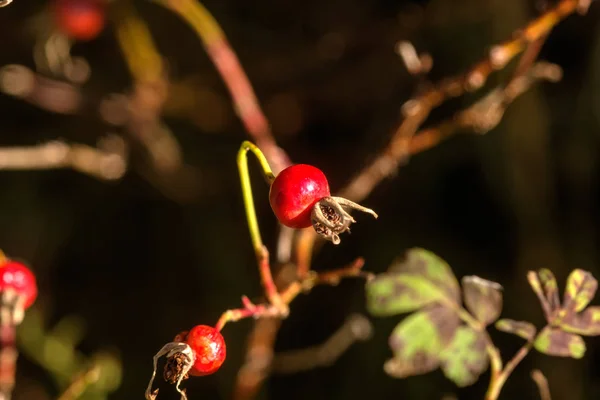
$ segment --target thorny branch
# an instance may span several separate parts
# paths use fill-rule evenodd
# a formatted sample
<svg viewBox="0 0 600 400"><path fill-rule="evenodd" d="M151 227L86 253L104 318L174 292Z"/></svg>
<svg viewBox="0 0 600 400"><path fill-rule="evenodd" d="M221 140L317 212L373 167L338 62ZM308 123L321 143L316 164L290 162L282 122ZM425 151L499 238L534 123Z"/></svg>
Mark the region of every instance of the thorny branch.
<svg viewBox="0 0 600 400"><path fill-rule="evenodd" d="M403 109L404 119L393 135L387 147L369 164L341 191L340 195L355 201L361 201L384 179L394 173L402 162L406 162L409 155L428 149L460 129L473 129L480 134L486 132L498 124L507 106L538 80L557 81L561 75L560 67L545 63L534 63L541 47L549 32L563 19L574 12L585 13L590 1L562 0L526 26L513 34L513 38L492 48L485 59L477 63L464 74L440 82L432 88L405 103ZM279 324L278 320L270 318L257 321L247 353L247 362L239 371L235 399L250 399L256 394L262 381L266 378L273 356L272 347ZM482 88L491 74L502 69L522 51L526 51L511 79L504 87L497 88L482 100L464 111L459 112L453 120L441 124L437 129L419 130L428 117L431 111L449 99ZM317 236L313 230L305 229L296 236L296 276L303 276L310 271L310 261Z"/></svg>
<svg viewBox="0 0 600 400"><path fill-rule="evenodd" d="M555 80L560 78L560 69L548 64L534 63L545 37L565 17L575 12L585 13L591 1L575 0L561 0L552 8L514 34L513 38L492 48L485 59L475 65L465 74L445 80L405 103L402 109L404 118L385 149L342 190L340 195L354 201L361 201L384 179L393 174L410 155L425 150L461 129L472 129L478 132L485 132L496 126L508 104L525 91L537 80ZM177 13L195 29L231 94L238 114L255 143L263 150L276 173L292 163L284 151L277 146L248 79L219 25L201 4L192 0L156 0L162 5ZM132 32L144 32L143 25L134 23L121 32L121 40L128 63L138 84L131 99L142 102L141 113L134 121L145 126L133 132L144 139L147 126L156 124L164 98L165 81L163 77L154 80L140 77L140 62L152 49L151 42L137 43L126 40L135 36ZM319 275L310 272L310 260L317 236L310 228L294 236L282 228L287 238L295 238L297 255L295 279L282 282L281 296L288 303L304 290L308 290L318 283L335 284L342 276L358 276L363 263L362 259L350 267L333 273ZM41 158L27 168L62 168L69 167L91 173L101 170L79 162L77 155L84 151L103 161L101 153L90 147L78 145L69 146L59 142L30 148L4 149L0 151L0 167L17 169L24 168L16 161L16 155L29 159L32 154ZM279 324L278 318L263 318L256 324L247 358L252 361L240 370L237 387L238 398L250 398L258 389L267 372L273 357L272 347ZM482 88L490 74L505 67L513 58L527 50L510 81L503 87L494 89L480 101L435 128L419 131L432 110L447 100ZM255 305L245 298L243 308L226 312L219 323L220 328L227 322L247 317L272 317L272 306L263 304ZM43 103L43 99L27 97L34 92L23 90L35 87L35 83L15 88L9 86L9 80L2 79L3 90L26 100ZM78 104L78 91L66 91L72 95L69 105ZM77 107L63 107L55 112L77 111ZM289 270L283 267L276 281L280 282L284 272ZM154 84L139 86L139 82Z"/></svg>

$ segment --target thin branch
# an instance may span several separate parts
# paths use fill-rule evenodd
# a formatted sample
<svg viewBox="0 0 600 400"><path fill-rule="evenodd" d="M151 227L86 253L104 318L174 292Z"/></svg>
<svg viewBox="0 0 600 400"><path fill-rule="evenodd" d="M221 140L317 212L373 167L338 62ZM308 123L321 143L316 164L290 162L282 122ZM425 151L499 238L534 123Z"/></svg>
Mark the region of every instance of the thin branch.
<svg viewBox="0 0 600 400"><path fill-rule="evenodd" d="M402 110L404 118L392 136L386 148L341 190L339 195L354 201L359 202L369 195L379 183L396 172L401 163L407 162L409 156L433 147L457 131L461 123L465 126L465 119L477 116L472 113L464 114L458 113L456 118L443 122L437 129L418 131L431 112L449 99L458 97L467 92L472 92L482 87L493 72L503 68L520 53L527 49L529 53L518 69L523 69L532 62L528 60L533 54L537 53L536 48L556 25L569 15L579 10L579 0L562 0L530 23L525 28L515 31L512 39L492 47L485 58L471 67L466 73L445 79L426 91L404 103ZM533 76L523 81L519 74L506 85L506 91L497 89L485 98L495 107L485 121L488 128L497 125L507 105L531 85ZM300 233L303 248L297 248L298 256L303 260L310 260L311 254L299 254L304 249L312 250L314 245L310 243L317 239L317 235L312 230L305 230ZM544 79L555 80L551 76L534 78L535 80ZM303 271L311 267L305 261ZM519 70L520 75L526 72Z"/></svg>
<svg viewBox="0 0 600 400"><path fill-rule="evenodd" d="M551 395L547 378L544 375L540 370L536 369L531 371L531 377L537 385L540 395L540 400L551 400Z"/></svg>
<svg viewBox="0 0 600 400"><path fill-rule="evenodd" d="M313 272L309 277L294 282L283 291L278 294L285 307L286 311L288 306L299 294L308 292L318 285L325 285L336 286L343 278L359 277L367 279L372 279L372 274L363 272L364 259L358 258L346 267L335 270L322 273ZM282 308L272 302L268 303L254 304L244 295L242 298L243 307L226 311L222 315L215 326L217 330L222 330L225 325L230 322L234 322L251 317L256 319L277 317L280 318L287 313Z"/></svg>
<svg viewBox="0 0 600 400"><path fill-rule="evenodd" d="M368 340L372 335L372 326L369 320L364 315L356 314L348 317L345 323L326 341L320 345L299 350L289 351L277 354L273 360L272 373L281 374L291 374L312 369L331 365L356 342Z"/></svg>
<svg viewBox="0 0 600 400"><path fill-rule="evenodd" d="M532 85L541 80L556 82L562 77L562 70L556 65L544 62L537 62L524 75L518 76L509 83L494 89L480 100L464 110L459 112L452 118L442 122L435 127L421 130L412 138L409 147L409 153L413 155L431 148L452 136L462 131L467 131L479 134L487 133L499 124L507 108L521 95L530 89Z"/></svg>
<svg viewBox="0 0 600 400"><path fill-rule="evenodd" d="M209 11L200 2L193 0L156 0L157 3L175 12L191 26L202 41L208 55L220 74L228 89L233 100L236 112L242 121L248 133L253 139L258 147L262 149L273 168L275 174L291 164L287 154L277 146L272 134L270 126L259 104L253 89L236 55L232 49L223 31Z"/></svg>
<svg viewBox="0 0 600 400"><path fill-rule="evenodd" d="M405 162L410 153L410 145L413 137L429 115L431 111L449 99L460 96L466 92L470 92L482 87L491 73L504 67L530 44L547 35L562 19L576 11L579 1L573 0L563 0L554 7L550 9L522 29L515 32L512 39L492 48L485 59L476 64L465 74L446 79L420 95L406 102L403 107L404 119L394 133L390 142L383 152L365 168L341 191L340 196L345 197L357 202L362 201L382 180L391 175L396 171L401 162Z"/></svg>
<svg viewBox="0 0 600 400"><path fill-rule="evenodd" d="M76 376L66 389L62 393L57 400L74 400L80 397L84 392L87 387L95 383L100 379L101 375L101 371L99 365L93 364L82 372Z"/></svg>

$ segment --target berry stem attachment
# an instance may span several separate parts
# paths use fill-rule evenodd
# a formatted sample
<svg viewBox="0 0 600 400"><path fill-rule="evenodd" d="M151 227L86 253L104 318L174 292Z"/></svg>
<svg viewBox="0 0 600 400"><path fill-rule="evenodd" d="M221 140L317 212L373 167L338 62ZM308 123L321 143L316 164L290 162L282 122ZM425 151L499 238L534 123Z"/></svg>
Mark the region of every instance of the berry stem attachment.
<svg viewBox="0 0 600 400"><path fill-rule="evenodd" d="M295 281L280 293L280 298L287 307L299 294L308 292L318 285L326 285L335 286L344 278L355 277L370 280L373 276L372 274L362 271L365 260L360 257L345 267L321 273L316 273L308 274L305 278ZM226 311L222 314L215 326L216 330L221 331L226 324L230 322L236 322L242 319L253 317L254 319L265 318L281 317L281 311L276 307L269 303L255 304L252 302L246 296L242 296L242 301L243 307Z"/></svg>
<svg viewBox="0 0 600 400"><path fill-rule="evenodd" d="M253 247L256 255L262 284L264 288L267 299L277 308L282 316L287 316L289 310L286 304L284 304L280 297L271 272L269 260L269 253L262 241L255 209L248 167L248 151L252 152L258 160L267 183L270 184L274 181L275 177L266 158L260 149L255 145L248 141L244 141L239 149L237 157L237 163L239 171L244 202L248 225Z"/></svg>

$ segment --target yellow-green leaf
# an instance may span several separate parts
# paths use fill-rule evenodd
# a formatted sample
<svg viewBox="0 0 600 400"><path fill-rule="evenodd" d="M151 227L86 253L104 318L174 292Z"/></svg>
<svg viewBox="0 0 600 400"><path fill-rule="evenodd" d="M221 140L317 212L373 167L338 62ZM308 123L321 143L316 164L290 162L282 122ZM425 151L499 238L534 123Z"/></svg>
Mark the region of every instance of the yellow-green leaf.
<svg viewBox="0 0 600 400"><path fill-rule="evenodd" d="M564 298L563 309L566 311L580 312L588 305L593 298L596 292L598 283L591 273L587 271L579 269L574 269L568 277Z"/></svg>
<svg viewBox="0 0 600 400"><path fill-rule="evenodd" d="M545 268L538 270L538 276L543 289L550 308L553 311L560 307L559 290L556 278L555 277L551 270Z"/></svg>

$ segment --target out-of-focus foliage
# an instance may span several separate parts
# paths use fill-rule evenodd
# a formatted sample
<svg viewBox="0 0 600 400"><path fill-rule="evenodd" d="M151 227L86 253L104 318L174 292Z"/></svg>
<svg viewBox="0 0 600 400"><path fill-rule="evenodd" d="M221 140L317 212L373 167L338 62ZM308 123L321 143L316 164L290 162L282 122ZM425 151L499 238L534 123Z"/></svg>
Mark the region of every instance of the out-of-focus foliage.
<svg viewBox="0 0 600 400"><path fill-rule="evenodd" d="M119 388L122 378L122 365L119 356L112 351L100 350L88 356L79 351L77 347L86 334L85 322L80 318L75 316L67 316L63 318L51 328L47 328L40 308L34 306L29 311L18 331L19 346L24 356L34 360L38 364L50 373L56 384L58 393L61 393L73 384L73 380L79 379L85 382L82 393L78 398L82 400L100 400L107 399L110 394Z"/></svg>
<svg viewBox="0 0 600 400"><path fill-rule="evenodd" d="M381 274L367 284L367 305L370 312L378 317L417 311L398 324L391 334L389 341L394 357L385 363L384 368L389 375L400 378L426 373L441 367L445 375L460 387L473 384L488 367L488 362L499 355L485 330L486 326L494 322L500 317L503 297L500 285L474 276L464 277L462 281L464 308L460 302L460 290L451 269L443 260L426 250L417 248L409 251L403 261L394 263L387 273ZM581 358L585 354L586 346L581 335L600 335L600 314L597 307L586 308L594 296L597 288L597 281L589 272L579 269L573 270L568 278L562 306L558 294L558 285L553 273L546 268L528 274L529 283L539 298L548 323L537 335L535 326L528 322L505 319L498 320L495 325L498 330L513 334L525 339L541 353L554 356ZM498 378L492 373L492 381Z"/></svg>
<svg viewBox="0 0 600 400"><path fill-rule="evenodd" d="M367 306L372 315L387 316L408 312L420 309L397 325L390 337L389 341L394 357L386 362L384 369L389 375L400 378L429 372L441 367L445 375L461 387L473 384L488 367L485 342L481 332L461 323L458 310L462 308L460 301L460 288L455 276L446 262L432 253L423 249L416 248L408 251L405 260L394 263L388 273L382 274L367 284ZM469 277L463 281L465 301L470 308L475 310L475 315L487 324L491 322L500 315L502 294L497 288L498 284L485 281L477 277Z"/></svg>

